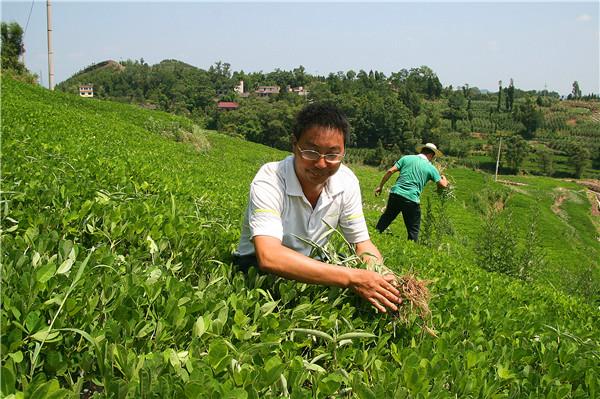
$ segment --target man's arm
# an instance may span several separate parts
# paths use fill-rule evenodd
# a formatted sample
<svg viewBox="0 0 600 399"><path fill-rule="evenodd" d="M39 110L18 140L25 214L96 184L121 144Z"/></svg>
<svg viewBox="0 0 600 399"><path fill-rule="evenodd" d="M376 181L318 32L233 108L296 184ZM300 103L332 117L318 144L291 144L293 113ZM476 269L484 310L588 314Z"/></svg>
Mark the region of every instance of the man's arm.
<svg viewBox="0 0 600 399"><path fill-rule="evenodd" d="M375 190L375 195L378 196L381 192L383 187L387 181L393 174L399 170L397 166L395 165L386 171L386 172L382 178L382 179L379 185Z"/></svg>
<svg viewBox="0 0 600 399"><path fill-rule="evenodd" d="M382 256L377 248L372 242L371 240L368 240L355 244L356 253L361 257L363 261L370 264L373 263L377 263L382 264L383 262Z"/></svg>
<svg viewBox="0 0 600 399"><path fill-rule="evenodd" d="M259 268L263 271L275 274L285 278L307 283L335 286L352 289L382 312L387 312L386 308L394 311L398 310L396 304L401 303L399 292L391 283L395 277L391 275L383 276L373 271L352 268L336 265L330 265L308 257L282 245L281 241L273 236L254 236L253 240ZM356 246L364 249L358 253L369 252L364 250L369 245L360 243ZM380 260L381 256L375 247L375 254Z"/></svg>

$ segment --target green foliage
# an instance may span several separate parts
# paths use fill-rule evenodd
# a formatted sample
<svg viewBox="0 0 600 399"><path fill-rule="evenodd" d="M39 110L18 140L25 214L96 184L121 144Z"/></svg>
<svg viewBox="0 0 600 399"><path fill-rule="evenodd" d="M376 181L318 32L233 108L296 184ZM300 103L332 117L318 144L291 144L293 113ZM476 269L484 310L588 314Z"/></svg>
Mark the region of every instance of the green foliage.
<svg viewBox="0 0 600 399"><path fill-rule="evenodd" d="M545 147L537 151L540 167L540 168L545 176L552 176L554 173L554 160L552 151Z"/></svg>
<svg viewBox="0 0 600 399"><path fill-rule="evenodd" d="M535 132L543 123L543 113L539 110L537 105L533 98L527 98L523 103L519 103L513 114L514 119L520 122L525 126L525 130L523 133L526 138L532 138Z"/></svg>
<svg viewBox="0 0 600 399"><path fill-rule="evenodd" d="M519 135L513 135L505 139L505 157L509 167L515 174L519 171L522 164L525 159L530 151L530 148L527 142Z"/></svg>
<svg viewBox="0 0 600 399"><path fill-rule="evenodd" d="M470 247L451 240L434 250L387 235L372 236L386 258L386 265L396 272L412 270L433 281L432 310L439 338L422 335L416 322L398 326L390 316L377 314L362 299L343 289L308 285L260 274L253 268L247 275L233 270L230 255L237 242L250 182L260 165L284 157L285 153L212 132L203 132L211 145L202 151L170 138L171 126L188 130L185 120L159 112L103 101L92 101L27 85L2 77L2 181L0 247L2 258L0 328L2 332L0 382L1 396L32 397L82 397L89 388L96 397L319 398L355 395L359 397L596 397L599 391L598 309L545 284L530 284L476 267ZM447 204L459 239L480 238L480 231L468 232L478 218L463 201L489 183L483 175L464 169L452 169L457 181L456 200ZM542 230L560 238L559 252L593 265L598 253L583 231L589 222L581 204L568 202L564 211L579 229L565 241L561 223L544 224ZM530 197L514 192L510 203L529 200L545 204L544 193L558 182L539 179L532 181L542 187ZM370 168L355 167L362 185L372 187L381 176ZM365 213L370 221L380 213L378 199L365 195ZM585 251L576 252L569 243L584 243ZM549 222L546 214L538 222Z"/></svg>
<svg viewBox="0 0 600 399"><path fill-rule="evenodd" d="M586 167L589 163L590 159L590 153L588 148L584 146L580 145L573 145L569 152L569 159L573 166L574 170L574 174L576 178L581 178Z"/></svg>
<svg viewBox="0 0 600 399"><path fill-rule="evenodd" d="M3 71L8 69L13 70L19 73L25 71L25 66L19 59L21 55L25 52L23 41L23 30L19 24L15 22L7 23L2 21L1 26L1 59Z"/></svg>
<svg viewBox="0 0 600 399"><path fill-rule="evenodd" d="M519 248L518 230L513 222L510 213L506 213L496 210L492 210L487 213L481 236L486 238L478 242L476 247L478 263L480 267L492 272L497 272L528 281L543 265L544 255L539 248L538 234L536 230L535 216L531 217L532 222L526 236L524 248Z"/></svg>
<svg viewBox="0 0 600 399"><path fill-rule="evenodd" d="M6 23L1 21L1 59L2 73L16 79L30 83L35 83L37 79L36 75L30 73L20 59L21 55L26 51L23 42L23 30L19 24L15 22Z"/></svg>
<svg viewBox="0 0 600 399"><path fill-rule="evenodd" d="M435 248L440 246L448 236L453 236L455 232L451 221L448 209L448 201L454 198L452 192L453 188L450 187L446 189L438 189L438 194L435 201L428 197L425 202L425 211L421 231L419 237L419 241L421 244Z"/></svg>
<svg viewBox="0 0 600 399"><path fill-rule="evenodd" d="M450 96L448 100L448 104L449 110L445 113L445 117L451 120L451 127L453 131L457 131L457 121L463 119L467 116L466 109L465 111L466 100L462 92L458 91L454 91Z"/></svg>

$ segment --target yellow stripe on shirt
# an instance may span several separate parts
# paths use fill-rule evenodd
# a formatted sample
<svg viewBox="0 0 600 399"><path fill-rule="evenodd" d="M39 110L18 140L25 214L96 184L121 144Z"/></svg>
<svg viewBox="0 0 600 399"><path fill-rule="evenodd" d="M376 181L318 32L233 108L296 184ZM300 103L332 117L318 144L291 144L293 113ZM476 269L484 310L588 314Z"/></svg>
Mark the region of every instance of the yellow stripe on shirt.
<svg viewBox="0 0 600 399"><path fill-rule="evenodd" d="M354 214L349 216L347 220L352 220L360 218L362 218L365 216L362 213L360 214Z"/></svg>
<svg viewBox="0 0 600 399"><path fill-rule="evenodd" d="M259 209L261 208L254 210L254 213L270 213L278 217L280 217L280 213L274 210L270 209Z"/></svg>

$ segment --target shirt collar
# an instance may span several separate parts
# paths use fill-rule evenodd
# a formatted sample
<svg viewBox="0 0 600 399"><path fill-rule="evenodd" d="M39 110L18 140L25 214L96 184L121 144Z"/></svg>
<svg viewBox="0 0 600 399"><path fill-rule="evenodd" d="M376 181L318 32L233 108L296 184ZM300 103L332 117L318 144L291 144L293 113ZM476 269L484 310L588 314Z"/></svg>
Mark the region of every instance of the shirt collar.
<svg viewBox="0 0 600 399"><path fill-rule="evenodd" d="M421 153L419 154L417 154L417 156L429 162L430 162L426 155L425 155Z"/></svg>

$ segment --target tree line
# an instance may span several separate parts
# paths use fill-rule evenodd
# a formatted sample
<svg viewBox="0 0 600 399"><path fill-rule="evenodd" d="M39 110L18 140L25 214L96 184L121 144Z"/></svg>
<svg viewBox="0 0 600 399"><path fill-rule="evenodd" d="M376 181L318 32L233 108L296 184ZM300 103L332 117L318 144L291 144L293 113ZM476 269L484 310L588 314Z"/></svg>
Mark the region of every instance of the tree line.
<svg viewBox="0 0 600 399"><path fill-rule="evenodd" d="M324 76L308 74L303 65L288 71L279 69L269 72L255 72L233 71L230 64L219 61L205 70L176 60L166 60L152 66L141 60L107 61L89 66L57 85L55 89L77 94L80 84L93 83L95 97L137 104L146 107L186 116L202 127L214 129L252 141L282 149L290 149L289 135L295 114L308 101L331 101L341 107L349 117L352 128L347 145L351 148L366 148L375 150L364 154L362 162L378 166L391 158L412 152L417 143L434 142L444 148L447 154L462 157L468 155L473 146L467 136L475 131L474 122L485 118L493 127L487 143L493 148L499 136L506 136L505 158L509 169L517 173L531 149L527 141L535 137L537 131L544 123L544 109L552 106L560 97L558 93L545 91L523 91L516 88L512 79L506 88L500 80L497 93L484 92L467 84L460 87L443 87L436 73L427 66L400 70L389 75L373 70L341 71ZM7 24L2 22L2 70L10 70L31 80L35 79L18 60L24 50L22 42L22 29L15 23ZM262 99L252 94L260 86L279 86L280 92ZM234 111L219 110L217 101L236 101L240 106ZM572 97L581 100L595 100L582 95L578 83L574 81ZM287 88L301 87L307 90L307 95L301 96ZM246 92L242 95L234 90L241 80ZM488 104L488 111L475 106L475 102ZM582 153L576 147L568 153Z"/></svg>

